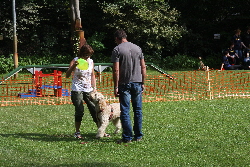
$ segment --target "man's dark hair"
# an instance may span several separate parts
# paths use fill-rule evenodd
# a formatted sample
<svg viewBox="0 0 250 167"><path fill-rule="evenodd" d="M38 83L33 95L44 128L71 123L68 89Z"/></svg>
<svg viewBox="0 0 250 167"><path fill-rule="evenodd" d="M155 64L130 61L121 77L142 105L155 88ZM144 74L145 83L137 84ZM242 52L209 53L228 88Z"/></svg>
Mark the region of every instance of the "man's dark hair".
<svg viewBox="0 0 250 167"><path fill-rule="evenodd" d="M114 37L119 39L120 40L128 38L127 37L126 32L124 30L120 29L121 30L117 30L114 34Z"/></svg>

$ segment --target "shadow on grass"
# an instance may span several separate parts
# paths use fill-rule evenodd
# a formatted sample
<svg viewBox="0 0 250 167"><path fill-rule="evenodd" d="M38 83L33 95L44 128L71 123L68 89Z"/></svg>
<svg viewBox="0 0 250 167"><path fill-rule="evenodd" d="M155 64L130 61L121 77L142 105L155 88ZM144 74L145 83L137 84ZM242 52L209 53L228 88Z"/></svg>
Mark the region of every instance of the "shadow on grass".
<svg viewBox="0 0 250 167"><path fill-rule="evenodd" d="M114 142L115 140L114 138L110 137L105 137L100 139L96 139L95 136L96 135L95 133L81 134L83 135L83 139L77 139L72 136L74 135L64 134L60 134L50 135L46 134L32 133L17 133L13 134L0 134L0 136L8 138L23 138L29 140L33 140L49 142L66 141L76 141L93 142Z"/></svg>
<svg viewBox="0 0 250 167"><path fill-rule="evenodd" d="M81 163L69 164L51 165L46 164L44 165L39 165L37 166L36 164L36 167L45 167L43 166L52 167L119 167L117 166L122 167L128 167L128 165L123 165L115 163L110 163L102 162L104 163L94 162L89 162L85 163ZM34 164L22 164L25 166L34 166Z"/></svg>

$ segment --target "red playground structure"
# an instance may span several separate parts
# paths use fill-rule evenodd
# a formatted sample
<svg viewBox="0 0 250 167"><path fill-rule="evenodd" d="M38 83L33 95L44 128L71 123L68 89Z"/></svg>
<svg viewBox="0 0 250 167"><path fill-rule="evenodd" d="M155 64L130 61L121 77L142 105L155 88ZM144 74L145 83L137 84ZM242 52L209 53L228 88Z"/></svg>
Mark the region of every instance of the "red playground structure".
<svg viewBox="0 0 250 167"><path fill-rule="evenodd" d="M20 93L17 95L21 98L30 97L39 97L50 96L52 95L47 95L45 94L46 90L44 89L53 89L53 93L52 96L59 97L66 96L70 96L68 89L63 89L62 86L62 72L60 71L54 70L54 72L49 74L43 74L42 71L35 71L35 74L33 75L34 81L34 88L36 89L29 89L28 93ZM46 85L50 80L48 79L53 77L52 82L50 82L50 85Z"/></svg>

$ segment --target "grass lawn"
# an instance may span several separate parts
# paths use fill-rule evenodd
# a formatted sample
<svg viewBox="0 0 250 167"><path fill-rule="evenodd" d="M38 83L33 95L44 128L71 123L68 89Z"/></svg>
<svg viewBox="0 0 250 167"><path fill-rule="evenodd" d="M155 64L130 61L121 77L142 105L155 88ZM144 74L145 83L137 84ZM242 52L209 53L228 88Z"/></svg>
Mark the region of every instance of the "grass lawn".
<svg viewBox="0 0 250 167"><path fill-rule="evenodd" d="M144 103L144 114L143 131L145 135L142 142L134 142L126 144L116 144L115 141L121 137L121 134L117 135L113 135L109 138L104 138L99 140L95 139L96 128L87 110L83 120L82 131L82 135L86 138L83 140L79 140L72 137L74 132L74 109L72 105L39 106L35 105L29 106L0 107L0 167L21 167L26 166L43 167L47 166L54 167L117 167L172 166L219 166L223 167L234 166L250 166L250 118L249 99L218 99L220 100L186 101L177 101ZM110 123L106 133L112 134L114 128Z"/></svg>

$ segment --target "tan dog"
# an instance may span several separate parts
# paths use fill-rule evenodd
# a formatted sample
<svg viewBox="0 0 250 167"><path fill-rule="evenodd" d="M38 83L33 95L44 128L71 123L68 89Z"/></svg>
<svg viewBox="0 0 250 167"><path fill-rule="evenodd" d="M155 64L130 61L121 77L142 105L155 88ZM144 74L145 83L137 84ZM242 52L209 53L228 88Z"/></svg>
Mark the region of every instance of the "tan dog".
<svg viewBox="0 0 250 167"><path fill-rule="evenodd" d="M90 98L93 102L95 104L97 120L98 120L98 131L96 137L96 138L100 138L105 136L105 131L109 123L109 122L113 121L112 122L116 128L115 132L114 132L115 134L119 133L121 129L120 114L120 104L118 103L108 104L107 105L106 100L102 94L98 92L91 92L90 94Z"/></svg>

